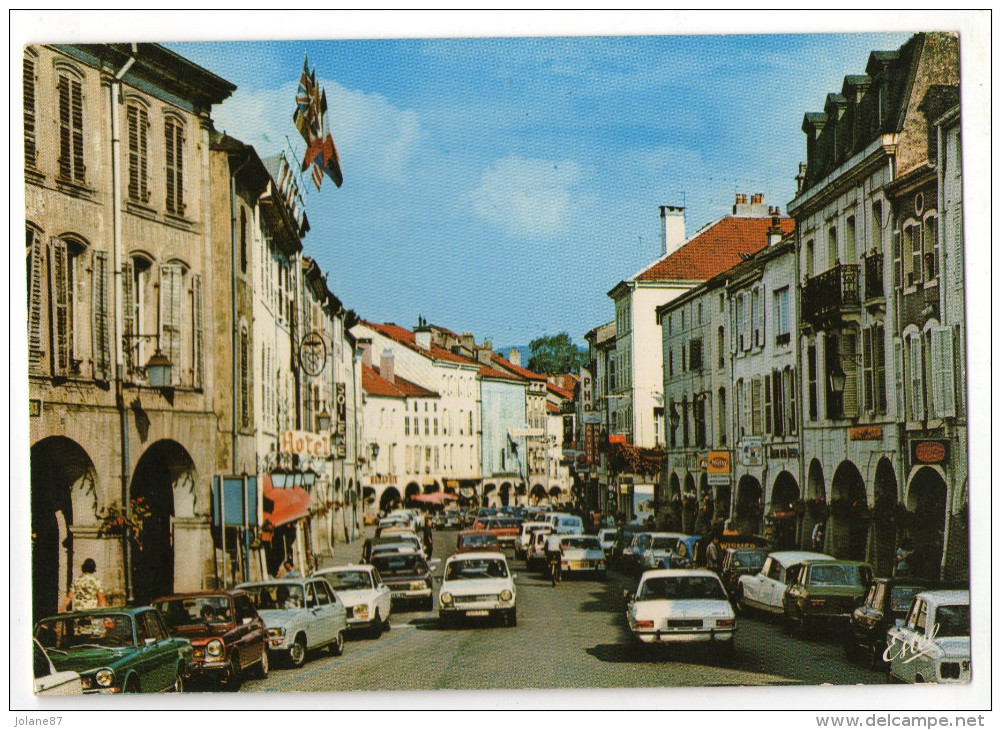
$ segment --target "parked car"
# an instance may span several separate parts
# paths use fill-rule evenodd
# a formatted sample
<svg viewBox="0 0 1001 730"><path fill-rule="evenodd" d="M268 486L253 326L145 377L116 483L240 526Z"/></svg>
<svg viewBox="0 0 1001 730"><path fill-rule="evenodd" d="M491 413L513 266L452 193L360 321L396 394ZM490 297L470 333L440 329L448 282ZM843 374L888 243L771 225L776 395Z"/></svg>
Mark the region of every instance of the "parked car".
<svg viewBox="0 0 1001 730"><path fill-rule="evenodd" d="M151 603L161 614L171 635L187 639L191 642L193 655L186 676L209 679L230 689L238 688L245 674L252 671L260 678L267 677L269 668L267 649L268 639L265 624L258 614L246 592L238 590L225 591L207 591L178 594L157 598Z"/></svg>
<svg viewBox="0 0 1001 730"><path fill-rule="evenodd" d="M402 553L414 553L426 558L424 548L420 540L412 532L405 535L396 535L385 538L377 538L373 543L369 555L369 563L376 555L395 552Z"/></svg>
<svg viewBox="0 0 1001 730"><path fill-rule="evenodd" d="M497 516L487 520L482 529L492 533L496 536L501 548L513 550L520 534L521 522L513 517L503 517Z"/></svg>
<svg viewBox="0 0 1001 730"><path fill-rule="evenodd" d="M889 662L891 679L911 683L968 683L971 676L970 632L970 602L968 590L945 590L941 591L924 591L915 595L902 626L888 630L884 659Z"/></svg>
<svg viewBox="0 0 1001 730"><path fill-rule="evenodd" d="M35 695L58 696L83 695L83 682L79 673L71 670L61 671L57 670L38 641L33 638L33 668L34 682L33 686Z"/></svg>
<svg viewBox="0 0 1001 730"><path fill-rule="evenodd" d="M439 619L442 626L447 627L462 619L482 617L503 619L507 626L515 626L517 622L516 595L514 577L510 571L505 556L499 552L474 552L454 555L446 560L439 596Z"/></svg>
<svg viewBox="0 0 1001 730"><path fill-rule="evenodd" d="M759 572L770 550L766 548L726 548L721 559L720 578L731 599L735 600L737 585L740 577L744 575L753 575Z"/></svg>
<svg viewBox="0 0 1001 730"><path fill-rule="evenodd" d="M426 561L421 555L415 554L392 553L374 556L371 562L391 591L391 598L394 604L416 603L421 610L430 610L433 605L432 577Z"/></svg>
<svg viewBox="0 0 1001 730"><path fill-rule="evenodd" d="M408 544L423 555L423 547L419 539L412 531L408 530L405 532L393 534L381 537L368 538L363 542L362 557L362 562L366 563L370 562L374 550L381 546L399 546Z"/></svg>
<svg viewBox="0 0 1001 730"><path fill-rule="evenodd" d="M547 540L553 529L550 524L532 531L530 541L526 553L526 565L529 569L536 568L544 568L546 563L546 550Z"/></svg>
<svg viewBox="0 0 1001 730"><path fill-rule="evenodd" d="M183 678L192 659L192 646L187 639L170 636L159 612L151 606L90 609L43 618L34 627L34 638L41 644L57 671L74 671L80 674L84 694L183 691Z"/></svg>
<svg viewBox="0 0 1001 730"><path fill-rule="evenodd" d="M949 583L902 577L872 579L860 606L855 609L850 618L844 644L846 658L853 661L862 655L873 669L884 669L888 667L883 659L888 629L901 628L915 594L928 590L967 589L967 583Z"/></svg>
<svg viewBox="0 0 1001 730"><path fill-rule="evenodd" d="M848 618L861 601L872 578L872 569L868 564L856 561L836 560L804 561L791 570L784 598L784 614L788 626L799 629L800 635L808 635L812 628L822 623L833 625L839 636L847 627Z"/></svg>
<svg viewBox="0 0 1001 730"><path fill-rule="evenodd" d="M680 569L692 568L697 566L696 555L700 542L705 542L701 536L695 535L684 535L675 544L674 550L668 557L669 563L669 567Z"/></svg>
<svg viewBox="0 0 1001 730"><path fill-rule="evenodd" d="M466 530L460 532L457 537L455 553L478 551L500 551L500 544L495 534L485 530Z"/></svg>
<svg viewBox="0 0 1001 730"><path fill-rule="evenodd" d="M438 529L459 529L461 521L459 510L455 509L448 509L437 514L434 520L434 526Z"/></svg>
<svg viewBox="0 0 1001 730"><path fill-rule="evenodd" d="M498 511L493 508L480 508L475 512L471 526L474 529L482 529L488 519L497 515Z"/></svg>
<svg viewBox="0 0 1001 730"><path fill-rule="evenodd" d="M690 565L680 566L672 566L672 558L679 547L679 543L690 536L680 533L651 533L652 539L642 554L643 563L640 570L657 569L665 569L673 567L691 567Z"/></svg>
<svg viewBox="0 0 1001 730"><path fill-rule="evenodd" d="M554 532L561 534L573 534L580 535L584 533L583 521L579 516L567 513L559 512L551 512L546 515L545 520L553 526Z"/></svg>
<svg viewBox="0 0 1001 730"><path fill-rule="evenodd" d="M759 572L753 575L744 575L739 577L736 594L736 608L743 610L751 608L775 614L783 614L785 592L794 567L808 560L835 560L832 556L814 552L802 551L776 551L768 554Z"/></svg>
<svg viewBox="0 0 1001 730"><path fill-rule="evenodd" d="M586 574L597 578L604 579L606 572L606 563L603 551L597 537L582 535L559 535L561 554L561 571L564 578L574 575Z"/></svg>
<svg viewBox="0 0 1001 730"><path fill-rule="evenodd" d="M547 527L549 523L533 520L527 521L521 523L519 536L515 543L515 557L522 559L526 557L532 531L543 527Z"/></svg>
<svg viewBox="0 0 1001 730"><path fill-rule="evenodd" d="M614 528L603 528L598 530L597 537L607 557L610 553L615 541L615 536L618 531Z"/></svg>
<svg viewBox="0 0 1001 730"><path fill-rule="evenodd" d="M630 545L622 550L622 570L629 574L638 575L647 568L664 568L673 567L669 564L653 563L647 564L647 555L651 550L656 539L662 555L665 548L669 548L668 554L672 554L675 547L680 539L687 536L679 533L657 532L647 530L635 534Z"/></svg>
<svg viewBox="0 0 1001 730"><path fill-rule="evenodd" d="M347 626L345 607L324 579L311 577L244 583L236 586L246 591L266 626L269 639L269 651L283 654L291 667L298 668L306 662L307 651L329 646L334 655L342 654Z"/></svg>
<svg viewBox="0 0 1001 730"><path fill-rule="evenodd" d="M355 565L349 564L318 570L312 574L316 577L324 578L345 607L348 630L356 631L367 631L376 638L380 637L382 632L391 628L391 591L382 579L377 569L371 565Z"/></svg>
<svg viewBox="0 0 1001 730"><path fill-rule="evenodd" d="M645 571L635 591L626 591L626 618L634 639L645 644L662 643L709 643L720 648L728 655L733 653L736 627L735 614L720 580L713 572L704 570L665 569Z"/></svg>
<svg viewBox="0 0 1001 730"><path fill-rule="evenodd" d="M638 524L622 525L617 530L615 539L609 557L609 565L617 569L622 569L623 561L623 553L632 543L634 537L637 533L649 531L643 526Z"/></svg>

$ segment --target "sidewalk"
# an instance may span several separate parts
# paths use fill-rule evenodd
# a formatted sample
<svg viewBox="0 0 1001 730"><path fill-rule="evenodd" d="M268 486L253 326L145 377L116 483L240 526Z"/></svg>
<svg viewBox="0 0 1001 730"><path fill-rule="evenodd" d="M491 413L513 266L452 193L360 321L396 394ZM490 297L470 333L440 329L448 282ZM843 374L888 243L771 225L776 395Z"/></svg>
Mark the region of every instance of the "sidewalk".
<svg viewBox="0 0 1001 730"><path fill-rule="evenodd" d="M350 563L361 563L362 547L366 538L370 538L374 533L374 526L364 526L357 535L355 540L350 542L339 540L332 546L332 555L318 556L318 568L323 568Z"/></svg>

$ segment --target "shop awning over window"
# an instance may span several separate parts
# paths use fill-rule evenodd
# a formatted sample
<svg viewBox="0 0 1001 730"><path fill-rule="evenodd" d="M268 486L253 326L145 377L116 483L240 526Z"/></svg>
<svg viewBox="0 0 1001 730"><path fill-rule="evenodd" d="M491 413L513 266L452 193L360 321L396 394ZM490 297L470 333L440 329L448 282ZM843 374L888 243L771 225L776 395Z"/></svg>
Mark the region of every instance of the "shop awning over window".
<svg viewBox="0 0 1001 730"><path fill-rule="evenodd" d="M308 517L312 501L308 493L300 487L277 489L273 487L269 476L265 475L263 481L263 509L264 517L274 528Z"/></svg>

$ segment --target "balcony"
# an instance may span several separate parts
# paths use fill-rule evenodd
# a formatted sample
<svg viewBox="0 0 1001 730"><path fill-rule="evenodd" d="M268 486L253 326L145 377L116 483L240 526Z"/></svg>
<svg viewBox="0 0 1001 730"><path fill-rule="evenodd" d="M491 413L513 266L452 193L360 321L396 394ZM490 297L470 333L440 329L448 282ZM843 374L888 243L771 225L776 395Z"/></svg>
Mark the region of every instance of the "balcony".
<svg viewBox="0 0 1001 730"><path fill-rule="evenodd" d="M868 304L871 300L882 299L885 297L883 282L883 254L874 252L864 257L865 281L865 300Z"/></svg>
<svg viewBox="0 0 1001 730"><path fill-rule="evenodd" d="M803 289L802 300L802 314L804 321L819 330L840 322L844 314L856 313L860 310L859 289L859 264L839 264L833 268L814 277L808 278Z"/></svg>

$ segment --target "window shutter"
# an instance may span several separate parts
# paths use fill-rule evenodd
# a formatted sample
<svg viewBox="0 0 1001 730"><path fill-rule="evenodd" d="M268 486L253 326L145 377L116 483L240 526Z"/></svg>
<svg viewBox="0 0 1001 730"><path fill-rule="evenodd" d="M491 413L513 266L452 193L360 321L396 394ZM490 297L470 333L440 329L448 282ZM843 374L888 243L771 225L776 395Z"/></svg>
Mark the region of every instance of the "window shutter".
<svg viewBox="0 0 1001 730"><path fill-rule="evenodd" d="M58 111L59 109L60 155L58 160L59 174L62 179L71 179L71 122L69 90L69 79L65 76L60 76L57 85Z"/></svg>
<svg viewBox="0 0 1001 730"><path fill-rule="evenodd" d="M71 80L70 84L71 90L71 104L73 139L73 178L78 182L83 182L85 175L83 160L83 134L82 91L80 80Z"/></svg>
<svg viewBox="0 0 1001 730"><path fill-rule="evenodd" d="M893 356L894 382L894 402L895 414L898 420L906 420L904 393L904 355L902 338L898 337L892 337Z"/></svg>
<svg viewBox="0 0 1001 730"><path fill-rule="evenodd" d="M751 348L753 336L751 326L752 319L751 314L751 301L749 296L744 294L744 320L742 324L743 342L743 349L747 350Z"/></svg>
<svg viewBox="0 0 1001 730"><path fill-rule="evenodd" d="M195 274L193 280L193 362L194 366L193 383L194 388L202 388L204 384L204 343L203 310L202 278L200 274ZM262 362L262 373L264 372Z"/></svg>
<svg viewBox="0 0 1001 730"><path fill-rule="evenodd" d="M31 243L29 279L28 343L29 353L29 374L41 374L42 360L44 356L42 341L42 271L44 247L40 236L31 232Z"/></svg>
<svg viewBox="0 0 1001 730"><path fill-rule="evenodd" d="M864 410L867 412L872 412L874 408L874 389L872 347L873 342L872 333L872 329L867 327L862 330L863 381L863 394Z"/></svg>
<svg viewBox="0 0 1001 730"><path fill-rule="evenodd" d="M753 435L759 435L761 431L761 377L755 377L751 382L751 431Z"/></svg>
<svg viewBox="0 0 1001 730"><path fill-rule="evenodd" d="M858 418L859 413L858 381L857 344L857 336L853 333L845 333L841 335L840 348L840 353L842 360L842 367L846 376L843 397L843 417L848 418Z"/></svg>
<svg viewBox="0 0 1001 730"><path fill-rule="evenodd" d="M93 376L96 380L111 381L111 360L109 323L108 256L106 251L94 250L92 264L92 342Z"/></svg>
<svg viewBox="0 0 1001 730"><path fill-rule="evenodd" d="M161 351L170 361L172 365L171 372L172 383L176 385L180 382L181 361L181 287L182 271L179 265L161 265L160 308L160 345Z"/></svg>
<svg viewBox="0 0 1001 730"><path fill-rule="evenodd" d="M932 330L931 337L933 360L933 381L938 381L934 391L934 402L935 416L939 418L950 417L955 417L956 413L955 402L955 394L954 359L952 330L948 327L937 327Z"/></svg>
<svg viewBox="0 0 1001 730"><path fill-rule="evenodd" d="M52 373L56 376L66 376L69 371L69 288L68 269L69 263L67 247L65 243L57 238L52 238L50 249L50 318L52 362Z"/></svg>
<svg viewBox="0 0 1001 730"><path fill-rule="evenodd" d="M909 420L920 421L924 419L923 375L922 360L922 346L920 334L914 334L909 337L908 350L908 361L910 380L910 399Z"/></svg>
<svg viewBox="0 0 1001 730"><path fill-rule="evenodd" d="M872 328L872 352L874 376L874 408L877 413L886 413L887 407L886 379L885 368L885 338L883 325L879 324Z"/></svg>
<svg viewBox="0 0 1001 730"><path fill-rule="evenodd" d="M797 421L796 403L797 399L797 384L795 376L795 370L790 367L785 371L786 381L786 385L785 389L787 394L789 406L788 413L788 431L789 435L796 435L798 426Z"/></svg>
<svg viewBox="0 0 1001 730"><path fill-rule="evenodd" d="M37 163L36 152L35 78L35 63L32 58L24 57L23 62L23 116L24 138L24 163L26 167L35 168Z"/></svg>
<svg viewBox="0 0 1001 730"><path fill-rule="evenodd" d="M764 433L767 435L772 432L772 375L764 375Z"/></svg>
<svg viewBox="0 0 1001 730"><path fill-rule="evenodd" d="M134 372L135 367L134 356L137 351L138 341L135 337L137 333L135 320L136 298L133 261L129 258L123 265L122 291L123 295L123 341L125 374L128 375Z"/></svg>

